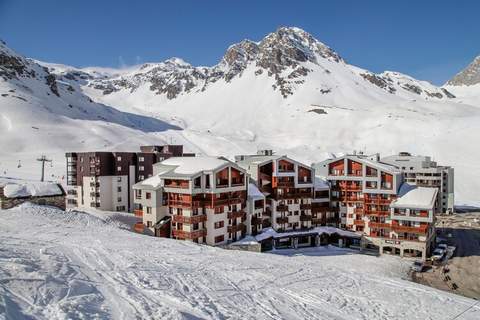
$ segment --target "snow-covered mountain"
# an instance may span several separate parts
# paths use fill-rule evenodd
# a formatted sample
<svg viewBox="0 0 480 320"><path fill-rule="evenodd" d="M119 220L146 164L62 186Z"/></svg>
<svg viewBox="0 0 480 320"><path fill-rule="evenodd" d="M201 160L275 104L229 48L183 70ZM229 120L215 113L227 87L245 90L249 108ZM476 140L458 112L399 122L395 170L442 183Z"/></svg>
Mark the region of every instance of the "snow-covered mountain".
<svg viewBox="0 0 480 320"><path fill-rule="evenodd" d="M141 115L122 112L114 108L94 101L83 93L80 87L75 83L68 83L59 79L46 68L29 59L17 54L2 42L0 46L0 146L0 169L4 175L11 175L13 170L22 171L28 168L39 154L45 153L57 160L59 166L64 166L64 153L69 150L78 150L103 147L138 150L138 143L164 141L156 137L155 132L179 129L160 120Z"/></svg>
<svg viewBox="0 0 480 320"><path fill-rule="evenodd" d="M459 99L449 86L439 87L397 72L385 72L378 74L349 64L338 53L303 30L296 28L280 28L259 41L244 40L229 47L217 65L209 67L192 66L178 57L159 63L149 63L124 69L87 68L83 69L39 62L47 68L49 74L55 74L57 85L75 88L75 92L91 99L100 106L112 106L122 111L164 120L183 129L157 132L154 136L164 140L187 144L194 151L212 155L223 154L229 156L246 152L255 152L257 148L271 148L298 158L308 163L322 160L331 152L349 152L355 150L387 154L402 151L431 155L440 163L453 165L456 169L457 200L461 203L480 203L474 190L480 188L480 171L475 170L480 151L473 149L471 143L480 136L480 109L475 101ZM104 144L89 143L91 150Z"/></svg>
<svg viewBox="0 0 480 320"><path fill-rule="evenodd" d="M463 102L470 103L480 107L480 56L477 56L468 66L456 75L450 80L445 84L444 88L453 92L457 95L459 100Z"/></svg>

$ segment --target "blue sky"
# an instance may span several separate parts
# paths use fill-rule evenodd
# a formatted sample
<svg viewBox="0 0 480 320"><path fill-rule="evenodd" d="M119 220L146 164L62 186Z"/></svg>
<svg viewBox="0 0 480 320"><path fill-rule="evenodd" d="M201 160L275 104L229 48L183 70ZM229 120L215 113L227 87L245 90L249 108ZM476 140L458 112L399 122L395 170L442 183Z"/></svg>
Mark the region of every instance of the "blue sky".
<svg viewBox="0 0 480 320"><path fill-rule="evenodd" d="M218 62L228 46L245 38L257 41L280 26L299 26L333 48L350 63L376 72L395 70L438 84L443 83L480 54L480 25L478 17L480 10L480 1L457 0L417 1L412 0L394 1L379 0L291 1L274 0L210 1L191 0L185 1L106 1L0 0L0 37L11 47L24 55L45 61L62 63L80 67L93 65L115 67L153 61L160 61L173 56L180 57L195 65L212 65Z"/></svg>

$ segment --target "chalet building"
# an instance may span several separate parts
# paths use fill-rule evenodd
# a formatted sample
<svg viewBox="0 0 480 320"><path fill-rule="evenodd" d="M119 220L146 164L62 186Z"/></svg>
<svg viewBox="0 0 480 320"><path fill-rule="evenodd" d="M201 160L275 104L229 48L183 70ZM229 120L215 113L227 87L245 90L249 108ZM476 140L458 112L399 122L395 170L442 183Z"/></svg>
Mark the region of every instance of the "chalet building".
<svg viewBox="0 0 480 320"><path fill-rule="evenodd" d="M412 202L406 208L414 212L421 211L421 215L426 215L424 210L431 211L433 216L435 209L435 202L426 209L419 209L428 201L431 194L436 197L436 189L431 189L427 195L423 188L414 188L407 192L407 186L404 182L404 176L401 170L395 166L381 162L378 154L371 156L353 154L320 162L313 165L319 175L325 176L331 187L331 206L340 212L341 228L359 233L364 236L363 245L384 252L383 248L391 242L397 246L393 253L402 254L406 253L425 258L428 253L433 234L433 218L427 220L422 216L419 220L415 220L413 214L407 222L393 218L393 214L406 202L405 198L410 199L412 194L416 195L423 194L423 197L418 197L418 203ZM400 228L407 225L411 228Z"/></svg>
<svg viewBox="0 0 480 320"><path fill-rule="evenodd" d="M382 162L396 166L403 172L405 181L409 183L422 187L438 188L437 199L437 207L439 212L444 213L454 213L454 169L449 166L440 166L428 156L411 155L409 152L402 152L397 155L388 156L381 159Z"/></svg>
<svg viewBox="0 0 480 320"><path fill-rule="evenodd" d="M142 146L140 152L72 152L66 154L67 164L67 195L66 208L83 207L93 207L101 210L131 212L133 211L133 199L132 186L137 182L152 176L153 172L153 164L174 156L192 156L192 154L184 154L182 145L166 145L162 146Z"/></svg>
<svg viewBox="0 0 480 320"><path fill-rule="evenodd" d="M207 157L174 157L153 165L153 176L133 185L134 194L135 214L142 218L142 222L136 225L136 230L158 236L190 241L212 245L222 245L239 240L246 235L252 217L247 217L247 200L248 182L246 172L236 164L223 158ZM256 214L262 214L262 204L255 201L260 200L252 196L249 200Z"/></svg>
<svg viewBox="0 0 480 320"><path fill-rule="evenodd" d="M252 226L252 234L256 235L260 229L264 232L259 236L262 241L270 240L270 246L278 248L292 248L319 245L319 227L331 226L335 231L339 221L337 213L330 209L330 186L328 181L316 176L313 168L283 155L275 155L269 150L263 150L254 155L242 155L236 156L236 163L250 175L252 192L248 193L254 195L260 205L264 200L264 207L257 205L258 212ZM264 212L261 216L260 211Z"/></svg>
<svg viewBox="0 0 480 320"><path fill-rule="evenodd" d="M310 228L312 225L312 204L314 181L314 171L309 167L285 156L274 155L270 152L262 154L237 156L236 159L238 165L247 171L260 192L266 196L266 214L262 220L262 224L265 228L269 226L278 231L287 231Z"/></svg>

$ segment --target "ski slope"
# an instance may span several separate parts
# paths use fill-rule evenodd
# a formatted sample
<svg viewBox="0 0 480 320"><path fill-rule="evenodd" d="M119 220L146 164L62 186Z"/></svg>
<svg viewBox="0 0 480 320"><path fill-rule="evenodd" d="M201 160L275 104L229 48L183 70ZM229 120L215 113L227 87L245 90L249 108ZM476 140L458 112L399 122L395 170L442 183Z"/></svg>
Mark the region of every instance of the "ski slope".
<svg viewBox="0 0 480 320"><path fill-rule="evenodd" d="M298 251L276 251L280 254L230 251L167 239L139 235L129 231L132 216L122 214L66 212L51 208L27 205L1 212L0 227L0 319L274 319L452 319L463 312L459 319L480 319L480 308L473 300L416 284L405 280L409 262L393 257L376 257L360 255L348 250L331 247Z"/></svg>

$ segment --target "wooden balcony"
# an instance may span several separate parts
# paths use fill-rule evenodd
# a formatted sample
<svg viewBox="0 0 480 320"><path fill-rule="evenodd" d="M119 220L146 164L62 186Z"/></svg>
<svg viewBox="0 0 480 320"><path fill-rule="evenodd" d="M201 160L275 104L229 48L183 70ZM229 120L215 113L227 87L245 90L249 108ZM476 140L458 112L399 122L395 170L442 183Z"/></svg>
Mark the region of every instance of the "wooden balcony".
<svg viewBox="0 0 480 320"><path fill-rule="evenodd" d="M288 211L288 206L286 205L278 205L276 208L277 211L283 212Z"/></svg>
<svg viewBox="0 0 480 320"><path fill-rule="evenodd" d="M355 208L354 211L355 214L364 214L364 209L362 208Z"/></svg>
<svg viewBox="0 0 480 320"><path fill-rule="evenodd" d="M326 224L326 219L318 218L312 218L311 223L312 221L312 224L318 225L322 225Z"/></svg>
<svg viewBox="0 0 480 320"><path fill-rule="evenodd" d="M312 205L310 204L300 204L300 209L303 210L310 210L312 209Z"/></svg>
<svg viewBox="0 0 480 320"><path fill-rule="evenodd" d="M227 231L230 233L235 233L240 231L245 232L246 232L246 226L242 223L240 224L229 226L227 227Z"/></svg>
<svg viewBox="0 0 480 320"><path fill-rule="evenodd" d="M167 202L168 206L179 208L192 208L193 204L192 201L177 200L173 200L169 199Z"/></svg>
<svg viewBox="0 0 480 320"><path fill-rule="evenodd" d="M353 223L354 225L359 226L363 226L365 225L365 221L363 220L354 220Z"/></svg>
<svg viewBox="0 0 480 320"><path fill-rule="evenodd" d="M300 221L311 221L312 219L312 215L300 215Z"/></svg>
<svg viewBox="0 0 480 320"><path fill-rule="evenodd" d="M189 216L184 216L176 215L172 215L172 222L182 223L189 224L197 224L203 222L204 222L207 220L207 216L202 214L203 215Z"/></svg>
<svg viewBox="0 0 480 320"><path fill-rule="evenodd" d="M137 217L142 218L143 216L143 210L137 209L135 210L134 211L134 215Z"/></svg>
<svg viewBox="0 0 480 320"><path fill-rule="evenodd" d="M143 233L144 231L145 226L144 226L143 222L139 222L135 223L133 228L135 232L139 233Z"/></svg>
<svg viewBox="0 0 480 320"><path fill-rule="evenodd" d="M392 226L388 223L369 222L369 227L372 228L377 228L390 229L391 227Z"/></svg>
<svg viewBox="0 0 480 320"><path fill-rule="evenodd" d="M238 211L234 212L228 212L227 215L228 219L244 218L246 217L246 213L243 211Z"/></svg>
<svg viewBox="0 0 480 320"><path fill-rule="evenodd" d="M399 233L409 233L426 234L428 230L428 225L423 225L419 227L407 226L403 226L392 222L392 224L391 229L396 232Z"/></svg>
<svg viewBox="0 0 480 320"><path fill-rule="evenodd" d="M278 181L277 183L277 187L284 188L294 188L294 181Z"/></svg>
<svg viewBox="0 0 480 320"><path fill-rule="evenodd" d="M390 211L372 210L365 209L364 212L365 215L374 216L380 216L385 217L383 216L388 216L390 215Z"/></svg>
<svg viewBox="0 0 480 320"><path fill-rule="evenodd" d="M277 223L280 224L284 224L288 223L288 217L277 217L276 220Z"/></svg>
<svg viewBox="0 0 480 320"><path fill-rule="evenodd" d="M252 225L262 225L262 219L255 216L253 216L251 222Z"/></svg>
<svg viewBox="0 0 480 320"><path fill-rule="evenodd" d="M311 209L313 214L314 213L325 213L330 211L330 208L328 207L319 207L314 205L313 204Z"/></svg>
<svg viewBox="0 0 480 320"><path fill-rule="evenodd" d="M205 237L207 233L205 229L196 230L191 232L184 231L180 230L174 230L176 229L172 230L172 236L179 239L196 239L201 237Z"/></svg>

